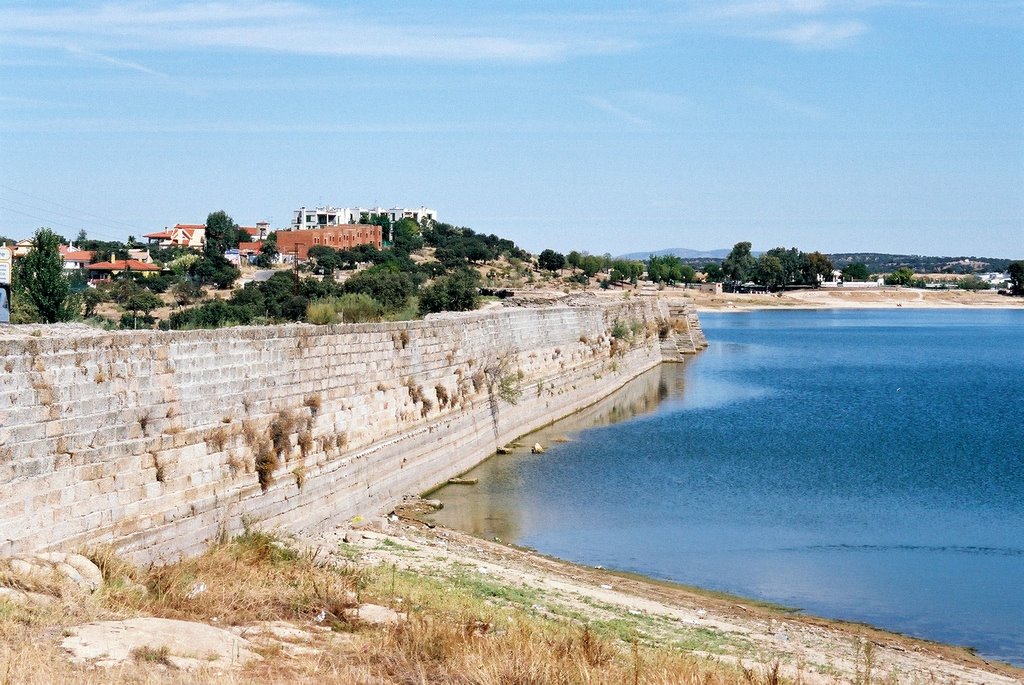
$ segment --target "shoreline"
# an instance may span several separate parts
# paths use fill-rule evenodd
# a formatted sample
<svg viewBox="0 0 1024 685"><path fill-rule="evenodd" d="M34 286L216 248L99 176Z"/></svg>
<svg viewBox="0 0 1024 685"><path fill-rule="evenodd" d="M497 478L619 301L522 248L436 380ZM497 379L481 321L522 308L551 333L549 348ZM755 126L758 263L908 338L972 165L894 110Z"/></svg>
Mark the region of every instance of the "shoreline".
<svg viewBox="0 0 1024 685"><path fill-rule="evenodd" d="M445 582L472 580L508 589L495 594L524 597L524 608L539 616L583 624L597 623L615 625L621 639L669 649L680 649L698 658L757 671L778 663L781 675L803 683L862 682L866 670L882 681L894 678L899 682L947 682L1007 685L1024 681L1024 669L987 659L966 648L895 633L864 624L814 616L766 602L629 573L581 565L518 546L488 540L463 532L428 523L411 514L379 525L371 536L377 544L361 556L361 563L402 569ZM343 528L316 536L315 544L339 545L353 534Z"/></svg>
<svg viewBox="0 0 1024 685"><path fill-rule="evenodd" d="M1024 299L999 295L994 292L942 291L902 288L879 288L841 290L827 289L788 291L770 294L727 293L715 294L689 290L681 291L700 313L781 310L820 310L824 309L847 310L912 309L940 310L945 309L1024 310Z"/></svg>

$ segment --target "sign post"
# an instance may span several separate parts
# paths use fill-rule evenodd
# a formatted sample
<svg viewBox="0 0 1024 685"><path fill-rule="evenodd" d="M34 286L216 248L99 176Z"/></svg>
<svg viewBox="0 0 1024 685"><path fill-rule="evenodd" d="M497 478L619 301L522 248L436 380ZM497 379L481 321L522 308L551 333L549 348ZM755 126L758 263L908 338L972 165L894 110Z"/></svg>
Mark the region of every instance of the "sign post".
<svg viewBox="0 0 1024 685"><path fill-rule="evenodd" d="M0 324L9 323L10 317L10 293L11 275L13 264L13 257L12 250L5 246L0 246Z"/></svg>

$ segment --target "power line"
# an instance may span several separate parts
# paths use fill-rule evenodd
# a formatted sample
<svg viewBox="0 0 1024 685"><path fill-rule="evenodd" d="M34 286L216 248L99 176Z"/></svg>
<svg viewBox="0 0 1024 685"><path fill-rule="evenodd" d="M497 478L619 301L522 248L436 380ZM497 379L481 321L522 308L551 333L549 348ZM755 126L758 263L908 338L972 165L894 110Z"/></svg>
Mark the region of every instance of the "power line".
<svg viewBox="0 0 1024 685"><path fill-rule="evenodd" d="M0 184L0 188L23 195L27 197L71 211L100 220L110 225L116 224L122 227L129 228L133 230L138 230L137 226L116 220L104 217L73 207L67 206L51 200L33 195L5 185Z"/></svg>
<svg viewBox="0 0 1024 685"><path fill-rule="evenodd" d="M35 205L8 198L0 197L0 201L17 204L23 207L39 212L45 212L48 214L73 220L78 220L78 217L61 212L53 211L48 211ZM61 223L48 218L44 218L32 215L22 210L17 210L8 206L7 210L15 211L40 220L55 223ZM105 234L109 235L109 231L117 230L119 231L122 229L115 229L111 228L106 231L99 229L96 231L102 235ZM80 224L77 228L81 228Z"/></svg>

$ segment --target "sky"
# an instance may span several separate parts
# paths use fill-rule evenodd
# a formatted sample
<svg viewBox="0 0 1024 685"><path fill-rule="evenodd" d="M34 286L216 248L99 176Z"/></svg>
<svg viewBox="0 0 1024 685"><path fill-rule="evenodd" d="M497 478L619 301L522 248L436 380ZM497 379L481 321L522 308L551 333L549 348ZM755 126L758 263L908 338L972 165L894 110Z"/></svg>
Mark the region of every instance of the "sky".
<svg viewBox="0 0 1024 685"><path fill-rule="evenodd" d="M84 2L0 2L0 235L23 238L44 225L72 238L82 229L92 238L124 240L179 223L202 223L210 212L224 209L241 225L268 219L275 228L287 226L300 205L434 207L441 220L512 238L525 248L620 253L676 247L709 250L751 240L755 250L791 245L807 250L1024 258L1024 0L654 0L650 2L334 2L257 0L238 2Z"/></svg>

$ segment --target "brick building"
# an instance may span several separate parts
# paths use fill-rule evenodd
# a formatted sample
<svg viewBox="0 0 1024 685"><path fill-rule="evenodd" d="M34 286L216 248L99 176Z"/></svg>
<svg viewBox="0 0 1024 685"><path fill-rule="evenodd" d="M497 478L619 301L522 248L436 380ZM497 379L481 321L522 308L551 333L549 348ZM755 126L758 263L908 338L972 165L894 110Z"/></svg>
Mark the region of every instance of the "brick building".
<svg viewBox="0 0 1024 685"><path fill-rule="evenodd" d="M359 245L369 244L381 250L383 246L382 227L368 224L348 224L316 229L305 230L277 231L276 236L278 253L284 258L294 257L301 261L308 259L308 251L311 247L322 245L336 249L351 249Z"/></svg>

